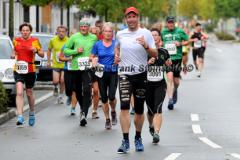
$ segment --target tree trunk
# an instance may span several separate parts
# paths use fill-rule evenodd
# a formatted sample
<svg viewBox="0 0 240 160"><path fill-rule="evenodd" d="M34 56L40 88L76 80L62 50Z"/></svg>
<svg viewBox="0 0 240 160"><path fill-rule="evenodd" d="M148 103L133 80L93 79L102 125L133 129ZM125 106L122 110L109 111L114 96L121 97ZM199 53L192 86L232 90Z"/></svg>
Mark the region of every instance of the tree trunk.
<svg viewBox="0 0 240 160"><path fill-rule="evenodd" d="M29 6L23 6L24 10L24 22L30 22L29 8Z"/></svg>
<svg viewBox="0 0 240 160"><path fill-rule="evenodd" d="M9 36L12 40L14 36L14 0L10 0L9 3Z"/></svg>
<svg viewBox="0 0 240 160"><path fill-rule="evenodd" d="M39 32L39 6L37 4L36 9L36 32Z"/></svg>
<svg viewBox="0 0 240 160"><path fill-rule="evenodd" d="M108 8L106 6L105 11L105 22L108 22Z"/></svg>
<svg viewBox="0 0 240 160"><path fill-rule="evenodd" d="M68 36L70 33L70 7L68 5L67 10L67 24L68 32Z"/></svg>
<svg viewBox="0 0 240 160"><path fill-rule="evenodd" d="M61 0L60 11L60 24L63 25L63 0Z"/></svg>

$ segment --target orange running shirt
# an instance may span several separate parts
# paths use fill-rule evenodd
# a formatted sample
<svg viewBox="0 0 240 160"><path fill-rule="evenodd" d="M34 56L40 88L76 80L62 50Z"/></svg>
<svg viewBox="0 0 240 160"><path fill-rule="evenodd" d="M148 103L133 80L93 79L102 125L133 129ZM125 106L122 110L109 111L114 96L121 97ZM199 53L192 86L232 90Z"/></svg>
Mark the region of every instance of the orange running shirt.
<svg viewBox="0 0 240 160"><path fill-rule="evenodd" d="M16 63L14 67L14 71L16 71L21 74L24 74L32 72L36 72L36 67L34 63L35 59L35 53L32 52L31 48L34 47L38 50L42 49L41 48L41 44L40 44L38 39L33 37L31 37L27 40L22 39L24 38L18 37L13 40L14 49L16 53Z"/></svg>

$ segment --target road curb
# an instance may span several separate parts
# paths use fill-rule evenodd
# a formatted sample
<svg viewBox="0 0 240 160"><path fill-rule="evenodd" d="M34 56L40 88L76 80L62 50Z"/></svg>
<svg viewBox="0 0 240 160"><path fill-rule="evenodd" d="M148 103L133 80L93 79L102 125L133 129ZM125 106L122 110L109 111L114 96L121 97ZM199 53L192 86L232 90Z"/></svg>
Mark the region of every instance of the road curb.
<svg viewBox="0 0 240 160"><path fill-rule="evenodd" d="M8 112L1 115L0 116L0 125L11 119L16 116L16 108L13 108L8 111ZM35 99L35 105L37 105L46 100L52 96L53 96L52 92L50 92L41 97L37 99ZM24 106L23 111L24 112L28 111L29 110L29 106L28 104Z"/></svg>
<svg viewBox="0 0 240 160"><path fill-rule="evenodd" d="M12 118L16 116L16 109L10 109L9 111L5 113L0 115L0 125L4 123Z"/></svg>

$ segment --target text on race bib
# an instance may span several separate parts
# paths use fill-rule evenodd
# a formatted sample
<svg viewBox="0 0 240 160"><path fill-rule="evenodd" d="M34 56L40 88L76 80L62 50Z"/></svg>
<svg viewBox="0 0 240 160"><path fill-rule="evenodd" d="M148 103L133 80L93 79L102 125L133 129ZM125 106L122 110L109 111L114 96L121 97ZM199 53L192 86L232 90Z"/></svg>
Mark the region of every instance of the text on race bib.
<svg viewBox="0 0 240 160"><path fill-rule="evenodd" d="M91 63L89 61L89 57L80 57L82 58L78 58L78 66L80 70L85 70L90 68L91 67Z"/></svg>
<svg viewBox="0 0 240 160"><path fill-rule="evenodd" d="M177 48L175 44L173 43L167 43L165 46L165 47L168 51L170 55L173 55L177 54Z"/></svg>
<svg viewBox="0 0 240 160"><path fill-rule="evenodd" d="M16 72L20 74L27 74L28 72L28 63L24 61L16 61Z"/></svg>
<svg viewBox="0 0 240 160"><path fill-rule="evenodd" d="M160 66L149 66L148 69L147 75L147 79L148 81L157 82L162 80L163 78L163 74L162 67Z"/></svg>

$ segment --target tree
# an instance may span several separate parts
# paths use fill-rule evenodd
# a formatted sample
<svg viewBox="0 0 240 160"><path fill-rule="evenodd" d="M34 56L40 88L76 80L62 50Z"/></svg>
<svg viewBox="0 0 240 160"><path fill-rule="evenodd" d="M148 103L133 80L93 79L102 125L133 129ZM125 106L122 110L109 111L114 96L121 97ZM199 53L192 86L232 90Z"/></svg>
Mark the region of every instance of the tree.
<svg viewBox="0 0 240 160"><path fill-rule="evenodd" d="M34 0L21 0L22 5L30 6L33 5L44 6L50 3L52 0L36 0L38 1Z"/></svg>
<svg viewBox="0 0 240 160"><path fill-rule="evenodd" d="M111 21L116 22L116 21L121 13L122 13L122 6L120 2L120 0L103 0L105 1L97 0L86 0L84 1L80 1L80 3L78 5L80 9L86 12L90 10L94 10L100 16L105 18L105 21Z"/></svg>
<svg viewBox="0 0 240 160"><path fill-rule="evenodd" d="M195 16L193 15L198 15L200 8L199 9L200 0L179 0L178 7L177 5L179 13L181 16L185 16L189 18L193 18Z"/></svg>
<svg viewBox="0 0 240 160"><path fill-rule="evenodd" d="M169 13L170 15L170 2L165 0L160 0L156 1L152 0L142 0L142 1L137 3L136 7L140 10L141 16L145 17L149 17L151 20L152 21L158 21L160 17L163 18L165 18Z"/></svg>
<svg viewBox="0 0 240 160"><path fill-rule="evenodd" d="M200 10L199 11L199 16L202 17L200 18L204 20L211 19L215 19L216 15L215 10L215 0L200 0L199 6Z"/></svg>
<svg viewBox="0 0 240 160"><path fill-rule="evenodd" d="M9 3L9 36L12 40L14 36L14 15L13 17L14 13L14 9L13 4L14 4L14 0L10 0Z"/></svg>
<svg viewBox="0 0 240 160"><path fill-rule="evenodd" d="M84 11L93 10L99 15L105 18L105 21L109 21L116 22L122 21L122 19L124 15L124 10L129 7L131 6L135 6L140 12L141 17L148 17L153 20L157 20L160 16L164 16L164 17L169 13L170 3L166 0L156 0L158 1L152 0L103 0L79 0L79 4L78 5L80 9Z"/></svg>
<svg viewBox="0 0 240 160"><path fill-rule="evenodd" d="M239 19L240 15L240 9L239 11L240 5L239 0L215 0L215 12L218 13L218 15L217 13L218 18L225 18L223 19L234 17L238 17Z"/></svg>
<svg viewBox="0 0 240 160"><path fill-rule="evenodd" d="M4 87L2 82L0 80L0 114L1 114L7 111L8 110L7 107L6 107L9 101L8 95Z"/></svg>

